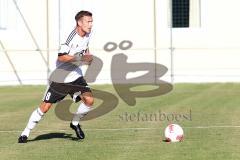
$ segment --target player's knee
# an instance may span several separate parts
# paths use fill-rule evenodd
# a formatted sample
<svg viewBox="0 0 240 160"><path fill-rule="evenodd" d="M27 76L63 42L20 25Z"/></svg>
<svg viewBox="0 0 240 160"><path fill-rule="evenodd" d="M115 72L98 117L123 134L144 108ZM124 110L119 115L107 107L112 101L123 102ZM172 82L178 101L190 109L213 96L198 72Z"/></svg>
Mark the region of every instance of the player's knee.
<svg viewBox="0 0 240 160"><path fill-rule="evenodd" d="M44 113L45 113L51 108L52 104L50 103L43 102L40 106L41 111Z"/></svg>
<svg viewBox="0 0 240 160"><path fill-rule="evenodd" d="M94 102L94 98L90 96L84 96L84 101L85 105L90 106L88 107L93 106Z"/></svg>

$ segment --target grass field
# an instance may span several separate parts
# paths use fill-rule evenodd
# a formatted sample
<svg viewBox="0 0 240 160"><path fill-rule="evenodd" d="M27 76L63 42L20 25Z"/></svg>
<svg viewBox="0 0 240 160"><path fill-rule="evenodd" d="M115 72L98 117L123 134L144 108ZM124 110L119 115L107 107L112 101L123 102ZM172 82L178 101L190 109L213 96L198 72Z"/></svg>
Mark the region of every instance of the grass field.
<svg viewBox="0 0 240 160"><path fill-rule="evenodd" d="M32 132L30 136L28 144L18 144L17 139L19 135L24 128L32 111L37 107L41 100L46 86L26 86L0 87L0 160L7 160L15 159L34 160L50 159L55 160L70 160L74 159L83 160L137 160L141 159L152 160L211 160L215 159L220 160L240 160L240 84L232 83L221 84L217 83L212 84L176 84L171 92L162 96L145 98L138 98L136 106L129 106L119 98L119 104L114 110L102 116L92 120L82 122L83 128L86 134L86 138L82 141L74 140L75 134L69 127L69 122L58 119L54 111L54 106L44 117L44 118ZM168 123L178 123L183 127L185 135L184 141L179 143L169 143L163 142L163 135L164 129ZM117 96L117 94L111 85L100 85L93 88L110 92ZM147 117L153 114L158 116L160 112L163 116L157 119ZM148 90L150 86L143 86L140 90ZM73 106L70 111L73 113L77 106ZM172 115L179 115L178 118L172 118ZM101 102L96 99L96 106Z"/></svg>

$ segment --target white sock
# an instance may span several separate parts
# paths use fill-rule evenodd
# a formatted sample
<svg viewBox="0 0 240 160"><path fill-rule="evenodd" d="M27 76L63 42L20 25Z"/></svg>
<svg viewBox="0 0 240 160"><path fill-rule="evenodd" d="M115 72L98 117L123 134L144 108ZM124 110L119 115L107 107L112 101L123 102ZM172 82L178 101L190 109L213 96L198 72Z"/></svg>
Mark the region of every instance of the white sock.
<svg viewBox="0 0 240 160"><path fill-rule="evenodd" d="M73 125L78 125L81 118L82 118L90 111L92 107L87 106L83 103L82 102L79 106L77 111L76 114L74 114L72 122Z"/></svg>
<svg viewBox="0 0 240 160"><path fill-rule="evenodd" d="M41 108L37 108L37 109L33 111L30 117L27 125L25 129L24 130L21 135L24 135L28 137L30 133L30 132L36 125L41 119L42 118L44 114L40 109Z"/></svg>

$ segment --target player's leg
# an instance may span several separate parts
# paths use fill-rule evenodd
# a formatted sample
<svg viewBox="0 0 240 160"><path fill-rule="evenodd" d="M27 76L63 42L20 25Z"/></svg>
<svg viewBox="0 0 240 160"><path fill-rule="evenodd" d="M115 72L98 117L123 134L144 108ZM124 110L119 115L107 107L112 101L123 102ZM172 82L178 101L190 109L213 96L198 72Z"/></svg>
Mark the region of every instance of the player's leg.
<svg viewBox="0 0 240 160"><path fill-rule="evenodd" d="M52 103L56 103L56 102L61 100L62 99L67 95L56 91L54 86L50 85L50 87L48 87L44 96L43 101L38 108L33 111L30 117L26 127L22 133L21 134L18 140L19 143L26 143L28 138L31 131L37 124L42 118L47 111L51 108L52 104Z"/></svg>
<svg viewBox="0 0 240 160"><path fill-rule="evenodd" d="M84 93L80 96L82 101L79 106L76 113L74 115L71 124L70 122L70 126L74 131L75 129L76 134L79 139L84 139L85 137L85 135L81 128L81 126L79 124L80 119L84 117L92 108L92 107L94 100L91 92L86 92Z"/></svg>
<svg viewBox="0 0 240 160"><path fill-rule="evenodd" d="M30 117L26 127L19 138L18 142L21 143L25 143L27 142L27 138L28 138L31 131L37 124L42 118L47 111L49 110L52 105L53 104L49 103L42 102L39 108L35 109L32 113Z"/></svg>
<svg viewBox="0 0 240 160"><path fill-rule="evenodd" d="M74 88L78 88L78 92L77 93L79 94L81 102L78 108L76 113L74 115L71 124L70 122L70 127L75 130L77 137L81 139L84 139L85 136L79 124L80 119L84 117L92 108L94 101L94 99L91 90L88 86L86 82L83 78L84 77L81 77L72 84L77 87ZM76 90L72 92L75 92L76 94ZM73 97L74 97L74 95L70 95ZM76 99L75 97L74 99ZM76 100L75 102L77 102Z"/></svg>
<svg viewBox="0 0 240 160"><path fill-rule="evenodd" d="M74 116L72 121L73 125L78 125L81 118L83 118L92 108L94 101L94 100L93 96L91 92L86 92L80 95L82 101L81 102L79 106L75 115Z"/></svg>

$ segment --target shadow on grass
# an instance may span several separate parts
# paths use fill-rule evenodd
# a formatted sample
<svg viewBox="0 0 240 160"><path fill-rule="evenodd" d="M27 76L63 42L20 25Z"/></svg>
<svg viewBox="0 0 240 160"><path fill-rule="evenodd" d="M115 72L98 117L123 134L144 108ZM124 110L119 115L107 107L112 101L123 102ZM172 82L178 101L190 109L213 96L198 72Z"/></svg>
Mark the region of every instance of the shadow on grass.
<svg viewBox="0 0 240 160"><path fill-rule="evenodd" d="M76 137L72 137L72 134L60 133L50 133L46 134L43 134L36 137L33 139L27 141L30 142L43 140L56 139L67 139L75 141L83 141L81 140L80 140Z"/></svg>

